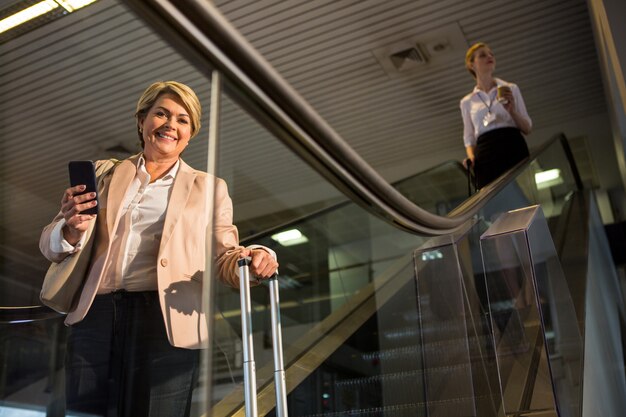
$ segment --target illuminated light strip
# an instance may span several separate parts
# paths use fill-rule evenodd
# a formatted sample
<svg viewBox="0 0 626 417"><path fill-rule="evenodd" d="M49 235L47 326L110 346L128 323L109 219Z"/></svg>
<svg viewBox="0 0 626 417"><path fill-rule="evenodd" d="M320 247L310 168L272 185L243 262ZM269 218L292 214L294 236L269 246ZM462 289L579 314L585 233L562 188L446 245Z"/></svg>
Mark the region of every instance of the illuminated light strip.
<svg viewBox="0 0 626 417"><path fill-rule="evenodd" d="M9 416L42 417L46 417L47 415L45 407L34 405L23 405L15 403L7 402L3 401L3 405L0 405L0 416ZM75 414L67 413L65 417L79 417Z"/></svg>
<svg viewBox="0 0 626 417"><path fill-rule="evenodd" d="M14 14L0 20L0 33L5 32L31 20L39 17L61 6L64 9L69 13L93 3L98 0L44 0Z"/></svg>
<svg viewBox="0 0 626 417"><path fill-rule="evenodd" d="M0 20L0 34L33 19L45 14L60 6L52 0L46 0L38 3L12 15Z"/></svg>

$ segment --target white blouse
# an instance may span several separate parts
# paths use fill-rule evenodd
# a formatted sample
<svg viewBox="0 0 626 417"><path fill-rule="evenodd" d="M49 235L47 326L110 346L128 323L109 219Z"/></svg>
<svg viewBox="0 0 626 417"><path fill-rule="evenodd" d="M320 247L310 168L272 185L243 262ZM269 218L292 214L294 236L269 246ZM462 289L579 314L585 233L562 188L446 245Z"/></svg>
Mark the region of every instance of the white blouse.
<svg viewBox="0 0 626 417"><path fill-rule="evenodd" d="M463 140L466 147L475 146L478 137L484 133L498 128L511 127L518 127L509 113L497 99L497 86L507 86L511 88L514 97L515 107L520 116L528 121L529 126L532 126L532 122L528 114L519 88L516 84L507 82L495 77L496 85L488 93L481 90L476 86L472 92L464 97L460 102L460 107L464 125Z"/></svg>

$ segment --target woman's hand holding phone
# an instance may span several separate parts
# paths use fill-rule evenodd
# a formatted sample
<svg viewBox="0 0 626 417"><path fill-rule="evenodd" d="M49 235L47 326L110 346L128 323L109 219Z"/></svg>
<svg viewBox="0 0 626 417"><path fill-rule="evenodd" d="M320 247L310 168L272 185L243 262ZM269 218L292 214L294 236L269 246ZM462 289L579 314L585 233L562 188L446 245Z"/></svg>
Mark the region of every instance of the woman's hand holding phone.
<svg viewBox="0 0 626 417"><path fill-rule="evenodd" d="M61 209L66 224L63 230L63 235L66 241L72 245L76 245L80 240L83 234L87 229L91 220L97 216L94 214L80 214L85 210L97 206L96 192L84 193L86 185L79 185L65 190L62 200Z"/></svg>
<svg viewBox="0 0 626 417"><path fill-rule="evenodd" d="M65 190L61 203L61 211L66 224L63 230L63 236L68 243L75 245L79 242L83 234L89 226L90 222L95 218L98 211L98 206L96 180L94 167L92 161L71 161L69 164L70 181L71 187Z"/></svg>

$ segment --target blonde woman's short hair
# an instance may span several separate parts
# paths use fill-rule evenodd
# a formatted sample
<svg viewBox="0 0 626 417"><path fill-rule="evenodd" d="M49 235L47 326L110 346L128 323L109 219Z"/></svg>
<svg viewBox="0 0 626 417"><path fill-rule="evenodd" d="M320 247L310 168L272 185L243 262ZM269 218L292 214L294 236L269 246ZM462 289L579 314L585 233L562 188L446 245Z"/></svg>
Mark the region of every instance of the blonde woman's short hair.
<svg viewBox="0 0 626 417"><path fill-rule="evenodd" d="M467 51L465 57L465 64L466 68L474 78L476 78L476 74L474 70L473 70L471 66L474 60L474 55L477 50L484 47L491 49L486 43L482 42L477 42L470 47Z"/></svg>
<svg viewBox="0 0 626 417"><path fill-rule="evenodd" d="M159 81L150 85L142 94L137 104L135 116L137 123L138 135L143 149L144 145L143 136L140 130L139 124L141 120L145 118L147 114L159 97L164 94L171 94L179 98L182 102L189 114L191 125L191 134L190 138L192 138L199 132L201 125L201 103L193 90L188 86L182 83L175 81Z"/></svg>

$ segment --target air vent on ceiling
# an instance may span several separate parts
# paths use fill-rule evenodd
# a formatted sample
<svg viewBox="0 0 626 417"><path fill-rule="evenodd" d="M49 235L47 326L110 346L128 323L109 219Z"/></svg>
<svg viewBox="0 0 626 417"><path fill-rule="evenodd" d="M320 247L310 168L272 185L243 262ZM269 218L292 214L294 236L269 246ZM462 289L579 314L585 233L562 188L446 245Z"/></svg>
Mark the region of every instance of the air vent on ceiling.
<svg viewBox="0 0 626 417"><path fill-rule="evenodd" d="M404 71L409 70L422 65L426 63L428 59L426 54L425 54L420 50L419 46L415 45L417 46L408 49L402 50L398 52L394 53L389 57L391 61L398 71Z"/></svg>
<svg viewBox="0 0 626 417"><path fill-rule="evenodd" d="M451 24L432 31L415 36L407 37L390 44L374 49L373 53L387 74L392 77L397 77L416 72L422 71L429 67L445 62L462 62L465 51L468 45L457 23Z"/></svg>

